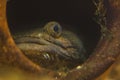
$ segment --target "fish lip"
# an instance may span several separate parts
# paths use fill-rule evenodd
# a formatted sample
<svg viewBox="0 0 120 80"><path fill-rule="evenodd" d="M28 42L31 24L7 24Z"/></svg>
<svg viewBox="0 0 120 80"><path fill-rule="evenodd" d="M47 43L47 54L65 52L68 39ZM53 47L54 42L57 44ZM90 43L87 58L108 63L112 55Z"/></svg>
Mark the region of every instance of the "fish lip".
<svg viewBox="0 0 120 80"><path fill-rule="evenodd" d="M45 45L47 42L48 41L44 42L42 41L46 41L45 40L41 38L35 37L23 36L25 37L20 37L19 39L19 37L14 39L16 44L25 43L33 43L41 45Z"/></svg>
<svg viewBox="0 0 120 80"><path fill-rule="evenodd" d="M70 56L69 53L65 50L65 48L61 46L63 44L59 45L52 43L49 41L38 37L21 37L21 38L17 38L17 39L15 39L15 41L19 48L21 49L21 47L19 47L20 44L28 44L29 46L30 44L35 44L35 45L39 46L40 48L39 49L42 49L42 47L40 47L40 46L46 46L46 49L49 49L49 50L46 50L46 52L50 53L49 52L52 53L53 52L54 54L57 53L59 55L67 59L70 59ZM45 52L45 48L43 52ZM33 46L31 47L32 48ZM52 48L52 47L54 47ZM50 49L52 49L50 50ZM60 52L62 52L60 53ZM41 51L42 52L42 51Z"/></svg>

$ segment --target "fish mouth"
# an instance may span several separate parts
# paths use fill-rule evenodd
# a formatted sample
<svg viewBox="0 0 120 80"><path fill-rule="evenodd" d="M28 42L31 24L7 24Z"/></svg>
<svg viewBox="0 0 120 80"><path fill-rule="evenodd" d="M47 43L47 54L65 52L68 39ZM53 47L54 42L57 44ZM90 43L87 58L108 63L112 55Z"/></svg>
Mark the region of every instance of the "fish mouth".
<svg viewBox="0 0 120 80"><path fill-rule="evenodd" d="M75 55L74 57L75 54L73 54L74 52L73 48L74 50L74 47L72 46L64 46L66 45L56 39L54 41L56 42L52 42L43 38L33 37L25 37L27 36L24 37L16 38L15 41L18 47L19 48L22 50L25 55L26 56L31 60L37 64L45 68L51 69L55 70L53 69L59 69L60 67L64 67L71 68L76 66L77 65L79 64L77 63L82 63L83 61L82 59L81 61L82 57L81 59L78 57L78 53L77 55L77 59ZM70 51L66 50L69 49L70 49ZM72 51L73 49L73 52Z"/></svg>
<svg viewBox="0 0 120 80"><path fill-rule="evenodd" d="M49 54L50 55L56 55L62 57L66 59L71 59L71 57L69 53L68 53L66 49L62 44L63 43L58 42L60 43L54 43L49 41L42 38L34 37L28 37L24 36L26 37L16 38L15 41L17 45L25 54L26 55L30 56L31 55L41 55L43 53L49 53L47 55ZM44 56L46 57L48 56L46 56Z"/></svg>

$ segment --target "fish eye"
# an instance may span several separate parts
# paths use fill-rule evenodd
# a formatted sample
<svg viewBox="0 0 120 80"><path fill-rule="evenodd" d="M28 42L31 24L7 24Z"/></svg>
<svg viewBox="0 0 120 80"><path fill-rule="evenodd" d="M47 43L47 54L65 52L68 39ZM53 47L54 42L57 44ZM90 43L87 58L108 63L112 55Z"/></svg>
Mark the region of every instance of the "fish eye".
<svg viewBox="0 0 120 80"><path fill-rule="evenodd" d="M54 31L58 33L59 31L58 25L55 25L53 29Z"/></svg>
<svg viewBox="0 0 120 80"><path fill-rule="evenodd" d="M62 27L57 23L52 25L54 26L52 27L53 29L52 34L51 32L52 36L57 37L59 37L61 35L62 31Z"/></svg>
<svg viewBox="0 0 120 80"><path fill-rule="evenodd" d="M44 28L47 33L53 37L57 38L58 37L60 36L62 32L62 28L60 24L56 22L48 22L45 26Z"/></svg>

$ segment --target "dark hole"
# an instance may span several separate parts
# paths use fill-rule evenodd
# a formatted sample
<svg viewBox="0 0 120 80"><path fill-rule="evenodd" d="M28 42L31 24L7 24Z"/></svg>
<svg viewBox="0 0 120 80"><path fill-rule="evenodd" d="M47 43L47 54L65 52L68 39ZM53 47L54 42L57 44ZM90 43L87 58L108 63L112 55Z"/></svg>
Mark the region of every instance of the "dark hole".
<svg viewBox="0 0 120 80"><path fill-rule="evenodd" d="M100 28L96 23L93 18L94 18L94 15L95 7L92 1L90 0L10 0L7 4L7 17L9 26L12 33L24 30L27 30L31 28L39 27L39 25L43 24L49 21L53 21L52 20L60 22L62 24L69 25L66 27L65 25L64 27L69 30L73 31L75 33L82 39L87 50L88 56L90 55L96 46L97 43L100 37Z"/></svg>

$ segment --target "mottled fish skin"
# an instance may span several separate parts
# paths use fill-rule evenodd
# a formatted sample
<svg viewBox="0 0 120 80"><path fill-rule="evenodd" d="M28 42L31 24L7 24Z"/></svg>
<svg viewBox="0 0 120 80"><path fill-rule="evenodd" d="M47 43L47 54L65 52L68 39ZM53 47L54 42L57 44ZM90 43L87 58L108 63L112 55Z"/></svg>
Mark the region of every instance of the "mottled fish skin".
<svg viewBox="0 0 120 80"><path fill-rule="evenodd" d="M42 28L34 29L25 33L20 33L14 36L14 39L18 47L22 50L25 55L33 61L35 62L41 66L52 69L57 69L61 67L67 67L71 68L71 65L75 66L78 63L82 63L86 60L86 56L85 54L86 52L82 42L75 34L69 31L62 30L62 29L61 25L58 22L52 21L50 22L49 22Z"/></svg>

